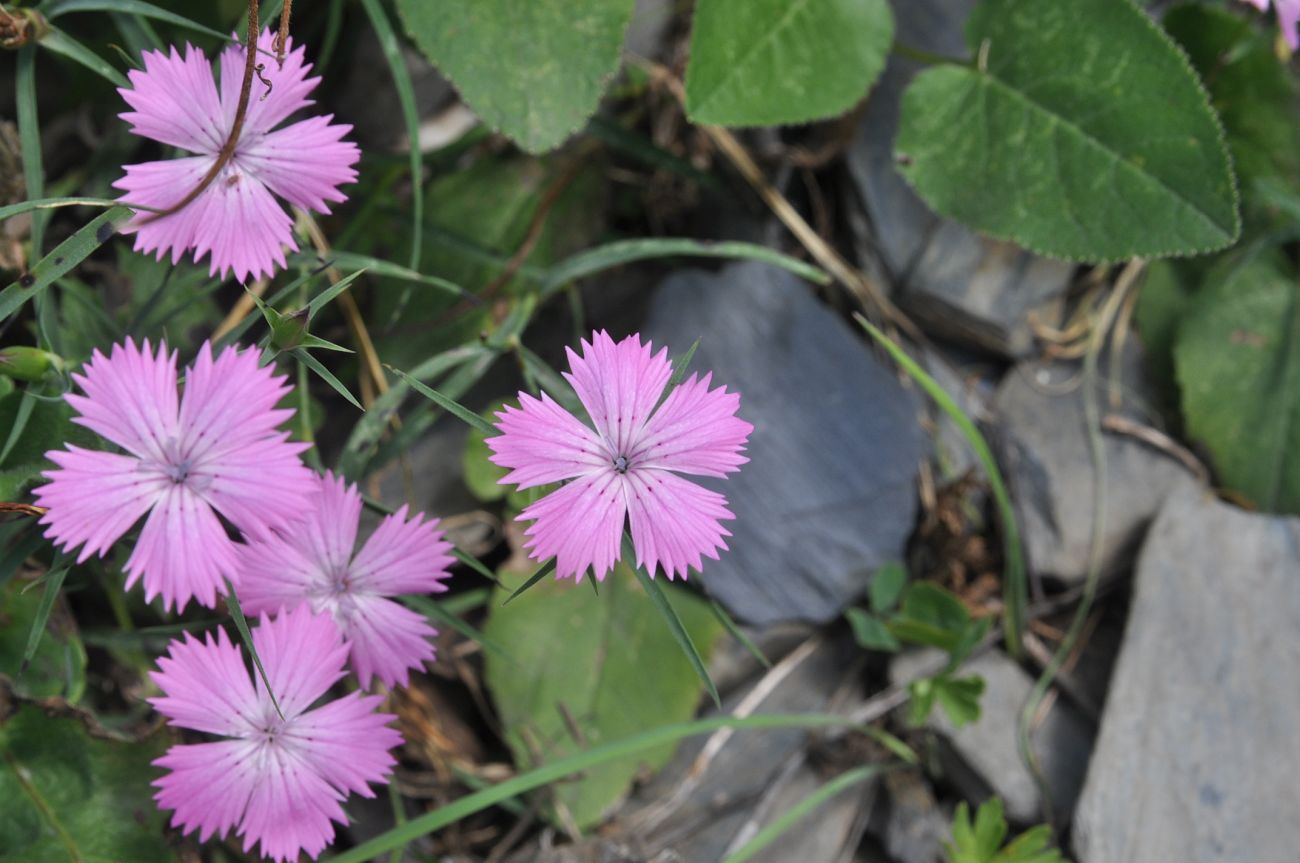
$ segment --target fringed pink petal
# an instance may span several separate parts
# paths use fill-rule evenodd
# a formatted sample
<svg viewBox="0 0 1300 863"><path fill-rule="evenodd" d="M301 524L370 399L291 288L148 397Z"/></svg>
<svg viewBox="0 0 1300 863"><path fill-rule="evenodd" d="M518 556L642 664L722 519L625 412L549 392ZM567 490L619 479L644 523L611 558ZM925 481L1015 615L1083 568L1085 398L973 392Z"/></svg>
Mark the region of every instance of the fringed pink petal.
<svg viewBox="0 0 1300 863"><path fill-rule="evenodd" d="M147 339L139 349L129 337L125 343L113 346L108 359L96 349L81 374L73 374L72 379L86 395L68 394L64 399L80 414L73 420L142 459L164 461L179 434L177 414L177 377L175 352L168 354L165 344L160 343L154 353Z"/></svg>
<svg viewBox="0 0 1300 863"><path fill-rule="evenodd" d="M701 380L693 375L671 393L649 421L627 455L629 463L636 468L654 467L694 474L719 477L735 471L749 459L741 455L753 425L735 416L739 406L739 394L726 392L725 388L708 389L711 376L706 374Z"/></svg>
<svg viewBox="0 0 1300 863"><path fill-rule="evenodd" d="M183 611L191 597L208 608L215 607L217 595L225 593L224 578L237 578L235 547L210 505L185 485L173 483L163 489L141 532L135 547L125 567L128 589L142 577L147 602L161 594L164 607Z"/></svg>
<svg viewBox="0 0 1300 863"><path fill-rule="evenodd" d="M342 677L347 655L347 650L335 625L328 615L317 615L305 604L275 617L265 619L253 632L253 640L264 667L273 692L286 717L292 718L302 713L327 691L331 685ZM260 692L263 684L259 676L257 683Z"/></svg>
<svg viewBox="0 0 1300 863"><path fill-rule="evenodd" d="M284 863L298 860L301 850L314 859L334 840L334 822L346 823L346 815L339 804L346 796L331 786L300 753L289 747L266 746L266 762L252 791L240 830L244 840L243 849L246 853L258 844L262 855Z"/></svg>
<svg viewBox="0 0 1300 863"><path fill-rule="evenodd" d="M169 771L151 784L159 789L155 797L160 808L174 810L171 820L172 825L186 833L198 831L200 840L205 841L214 835L224 836L242 821L253 792L261 780L261 773L256 766L257 744L244 740L224 741L172 746L165 755L154 761L154 765Z"/></svg>
<svg viewBox="0 0 1300 863"><path fill-rule="evenodd" d="M123 192L120 202L142 207L135 217L121 229L124 234L135 234L134 251L153 255L158 261L169 255L171 263L177 264L184 253L194 246L198 232L206 228L195 216L192 205L170 215L158 217L155 213L169 210L179 203L198 185L214 163L214 156L204 155L123 166L125 174L112 185Z"/></svg>
<svg viewBox="0 0 1300 863"><path fill-rule="evenodd" d="M358 593L391 596L407 593L434 593L448 590L444 583L454 562L450 553L453 546L445 540L437 519L426 520L421 513L408 519L408 509L404 506L395 513L384 518L348 566L349 582Z"/></svg>
<svg viewBox="0 0 1300 863"><path fill-rule="evenodd" d="M362 595L339 604L340 612L336 612L336 620L340 625L349 648L352 666L363 688L368 688L372 679L376 677L389 687L408 685L409 670L422 668L424 663L434 659L435 653L431 640L437 633L422 616L388 599L375 596Z"/></svg>
<svg viewBox="0 0 1300 863"><path fill-rule="evenodd" d="M231 642L224 629L218 628L215 637L209 635L201 642L187 633L182 641L171 641L167 655L158 660L159 671L151 672L150 676L164 695L148 699L151 705L175 724L188 729L225 736L239 736L256 730L264 711L262 700L254 689L240 648Z"/></svg>
<svg viewBox="0 0 1300 863"><path fill-rule="evenodd" d="M298 717L289 736L289 744L298 744L305 759L335 788L367 797L375 796L369 785L384 782L397 764L390 750L402 744L401 733L387 725L397 718L390 714L375 712L382 702L382 697L354 692Z"/></svg>
<svg viewBox="0 0 1300 863"><path fill-rule="evenodd" d="M597 580L602 580L619 558L619 551L626 510L622 477L612 469L576 479L526 508L517 519L534 522L524 531L529 538L525 545L533 559L541 561L556 557L556 577L576 577L579 581L588 568L593 569Z"/></svg>
<svg viewBox="0 0 1300 863"><path fill-rule="evenodd" d="M240 144L272 129L294 112L313 103L305 97L319 84L320 77L307 78L312 65L305 62L304 47L294 48L292 36L286 42L286 55L282 68L276 59L273 44L275 32L265 28L259 36L258 51L263 55L255 61L261 65L260 78L255 73ZM243 45L231 43L220 54L220 99L227 130L233 123L239 99L247 55Z"/></svg>
<svg viewBox="0 0 1300 863"><path fill-rule="evenodd" d="M591 343L582 342L582 357L566 347L571 371L564 375L574 388L599 433L618 455L624 455L649 417L673 372L665 349L654 355L650 343L642 345L639 335L632 335L616 344L605 331L594 333Z"/></svg>
<svg viewBox="0 0 1300 863"><path fill-rule="evenodd" d="M249 135L241 144L236 159L241 168L258 178L274 193L298 207L324 213L330 212L329 202L342 202L348 197L337 189L343 184L355 182L357 173L354 167L360 158L360 151L354 143L341 140L353 128L349 125L331 123L332 115L311 117L266 135Z"/></svg>
<svg viewBox="0 0 1300 863"><path fill-rule="evenodd" d="M166 54L156 51L145 51L142 55L144 69L127 72L132 88L119 88L118 92L133 109L120 115L121 119L129 123L134 134L197 153L215 155L222 147L230 127L224 116L218 97L211 64L198 49L187 43L183 55L173 46Z"/></svg>
<svg viewBox="0 0 1300 863"><path fill-rule="evenodd" d="M134 457L84 449L70 444L68 451L52 451L45 455L59 467L43 474L50 482L33 490L36 502L48 510L40 522L49 526L45 535L69 551L85 543L77 562L83 562L93 555L102 556L159 500L170 483L159 473L141 470L141 461Z"/></svg>
<svg viewBox="0 0 1300 863"><path fill-rule="evenodd" d="M653 576L659 565L670 579L678 575L687 578L688 568L701 569L703 556L718 560L718 551L726 549L724 537L731 535L721 524L721 520L734 518L723 496L666 471L650 469L643 470L633 469L627 473L628 514L639 566L643 566Z"/></svg>
<svg viewBox="0 0 1300 863"><path fill-rule="evenodd" d="M540 400L521 392L519 409L508 405L497 413L499 436L487 438L486 443L493 453L489 460L512 471L499 481L525 489L569 479L611 466L614 457L609 448L593 431L574 417L543 392Z"/></svg>

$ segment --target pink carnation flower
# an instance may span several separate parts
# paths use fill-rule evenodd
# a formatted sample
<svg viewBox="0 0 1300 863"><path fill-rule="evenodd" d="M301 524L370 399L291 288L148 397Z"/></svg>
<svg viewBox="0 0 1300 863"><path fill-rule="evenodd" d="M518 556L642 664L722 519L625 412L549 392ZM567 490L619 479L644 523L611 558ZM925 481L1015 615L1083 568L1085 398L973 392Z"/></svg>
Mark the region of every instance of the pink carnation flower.
<svg viewBox="0 0 1300 863"><path fill-rule="evenodd" d="M723 477L749 460L740 454L753 427L736 416L740 396L721 387L709 391L710 375L691 377L660 400L672 372L665 349L656 354L634 334L616 344L603 330L582 344L582 357L568 349L571 372L565 374L595 425L594 431L543 393L541 400L520 392L520 408L508 407L497 414L500 436L487 439L497 465L512 469L501 481L524 489L568 480L564 486L526 508L518 518L534 522L527 529L529 554L538 561L556 557L557 577L582 576L590 566L601 581L620 557L621 536L628 519L639 566L644 565L652 576L660 565L669 578L700 569L702 555L716 560L729 534L720 521L733 518L724 497L677 474Z"/></svg>
<svg viewBox="0 0 1300 863"><path fill-rule="evenodd" d="M269 614L307 602L316 612L329 611L350 649L352 665L362 685L368 687L375 676L389 686L408 684L408 672L435 658L430 639L437 633L422 616L388 598L402 594L442 592L453 558L436 519L425 521L420 514L408 520L406 506L384 519L354 556L362 502L358 490L330 474L319 480L314 507L303 522L250 542L240 556L240 599L248 613Z"/></svg>
<svg viewBox="0 0 1300 863"><path fill-rule="evenodd" d="M307 97L321 79L306 77L312 66L304 61L304 49L289 50L282 68L275 63L271 31L264 31L258 47L269 56L261 72L271 89L255 77L243 127L233 156L215 180L192 202L174 214L150 221L150 213L142 213L124 230L136 232L135 250L156 253L159 260L169 251L174 264L186 250L193 249L196 262L211 252L210 273L233 271L239 280L272 274L275 266L285 267L284 245L296 250L291 218L276 200L276 195L301 208L329 213L328 203L346 200L337 187L355 180L359 151L355 144L341 140L352 126L331 123L332 115L311 117L275 131L290 114L312 103ZM222 52L219 89L204 53L187 43L183 57L173 46L169 53L143 52L144 69L129 72L132 89L118 89L133 110L120 115L135 134L198 154L189 157L124 166L125 176L113 185L126 192L122 200L166 211L194 189L214 164L233 126L247 54L242 46L232 44Z"/></svg>
<svg viewBox="0 0 1300 863"><path fill-rule="evenodd" d="M104 553L143 516L148 515L126 567L128 588L142 577L147 601L161 593L165 605L183 609L191 597L212 608L225 576L237 577L235 548L218 513L246 533L289 522L307 505L314 488L311 472L298 459L307 444L287 441L288 432L275 431L294 411L274 407L290 389L270 367L259 367L258 350L226 348L215 359L206 343L186 372L184 394L178 399L177 357L161 343L153 354L147 340L140 350L130 341L114 346L108 358L96 350L84 373L71 376L85 394L65 396L79 415L73 419L124 450L120 453L89 450L72 445L45 455L59 467L43 474L50 481L33 492L40 505L49 509L40 522L49 525L46 535L67 549L83 546L77 562Z"/></svg>
<svg viewBox="0 0 1300 863"><path fill-rule="evenodd" d="M1279 26L1286 41L1292 51L1300 51L1300 6L1300 0L1274 0L1273 5L1277 14ZM1269 8L1270 0L1245 0L1263 12Z"/></svg>
<svg viewBox="0 0 1300 863"><path fill-rule="evenodd" d="M343 676L347 650L332 623L305 606L259 625L252 638L284 717L279 717L258 676L254 685L240 648L232 644L223 629L201 642L187 634L183 641L173 641L151 677L164 694L148 701L176 726L227 739L174 746L153 764L170 771L155 782L159 807L174 810L172 824L187 833L198 830L201 840L236 829L244 838L245 852L260 841L262 854L280 861L296 860L302 849L314 858L334 839L333 821L347 823L340 804L350 792L373 798L368 783L383 783L396 762L388 750L402 743L400 733L386 725L397 717L375 712L382 698L354 692L314 709L309 707Z"/></svg>

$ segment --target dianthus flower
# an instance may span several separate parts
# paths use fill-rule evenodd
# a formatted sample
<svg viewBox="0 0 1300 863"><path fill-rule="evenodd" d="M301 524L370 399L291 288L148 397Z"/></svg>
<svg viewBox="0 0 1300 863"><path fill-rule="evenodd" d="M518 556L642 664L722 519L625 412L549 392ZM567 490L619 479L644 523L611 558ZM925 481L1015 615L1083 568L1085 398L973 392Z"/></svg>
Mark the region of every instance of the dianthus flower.
<svg viewBox="0 0 1300 863"><path fill-rule="evenodd" d="M512 470L500 481L524 489L568 480L565 485L524 509L519 519L533 522L525 531L531 556L538 561L556 557L557 577L582 576L590 566L601 581L619 558L625 520L629 522L638 565L644 565L652 576L660 565L669 578L700 569L702 555L716 560L729 534L720 521L733 518L723 496L677 475L725 476L749 460L741 454L753 426L735 416L740 396L721 387L709 391L711 375L691 376L659 402L673 370L664 349L657 354L635 334L616 344L603 330L582 344L582 357L567 349L571 371L565 374L596 428L590 428L543 393L540 399L519 392L520 408L507 407L496 415L501 435L487 439L493 463Z"/></svg>
<svg viewBox="0 0 1300 863"><path fill-rule="evenodd" d="M187 833L199 830L200 840L235 829L243 837L245 853L260 841L262 855L281 861L296 860L302 849L314 858L334 839L333 821L347 823L340 804L350 792L373 798L369 783L383 783L396 762L389 750L402 742L399 732L387 725L397 717L375 712L382 698L354 692L314 709L309 708L343 675L347 652L333 623L304 606L264 622L253 631L252 639L284 718L279 715L259 676L253 683L239 647L232 644L223 629L201 642L187 634L183 641L173 641L151 677L164 694L148 701L174 725L227 739L174 746L153 764L170 771L155 782L159 807L174 810L172 824Z"/></svg>
<svg viewBox="0 0 1300 863"><path fill-rule="evenodd" d="M350 650L352 666L364 687L376 676L388 686L408 682L408 671L435 657L430 640L436 633L424 617L389 599L400 594L442 592L453 558L436 519L425 521L420 514L408 520L406 506L384 519L354 556L362 502L358 489L327 473L318 483L313 506L303 521L253 540L241 553L239 596L246 612L266 615L307 602L316 612L329 612Z"/></svg>
<svg viewBox="0 0 1300 863"><path fill-rule="evenodd" d="M49 509L40 522L49 526L46 535L69 550L84 544L77 562L104 553L143 516L148 515L126 567L128 589L142 577L147 601L161 593L165 605L183 609L191 597L212 608L224 577L237 578L235 548L218 513L247 534L292 521L307 505L315 488L312 473L298 458L308 444L287 441L288 433L276 430L294 411L274 407L290 389L270 367L260 367L258 350L227 348L214 358L206 343L186 371L184 394L178 398L177 356L160 343L155 354L146 339L141 350L129 339L106 356L96 350L82 373L71 376L85 394L64 397L79 415L73 419L124 450L120 453L89 450L70 444L67 450L45 453L58 467L43 474L50 481L34 491L38 503Z"/></svg>
<svg viewBox="0 0 1300 863"><path fill-rule="evenodd" d="M337 188L356 179L357 145L341 140L352 126L331 123L332 115L314 116L275 130L290 114L312 103L306 97L321 80L309 77L302 47L289 51L281 68L272 58L260 65L263 82L255 78L244 121L232 157L200 195L178 212L155 219L143 211L123 230L136 232L135 249L178 261L185 250L193 249L196 262L211 252L210 273L223 275L232 270L240 281L273 273L275 265L285 266L284 246L297 250L291 219L274 195L300 208L329 213L328 203L347 199ZM195 188L216 162L234 124L247 54L243 46L232 44L222 52L219 90L211 65L202 52L187 43L183 56L173 46L168 53L149 51L143 53L144 69L129 72L131 87L118 90L133 110L120 115L135 134L197 154L189 157L124 166L125 176L113 184L126 193L122 201L162 210L170 209ZM273 58L272 33L264 31L258 49Z"/></svg>
<svg viewBox="0 0 1300 863"><path fill-rule="evenodd" d="M1279 26L1284 37L1292 51L1300 51L1300 5L1300 0L1274 0L1273 5L1277 14ZM1245 0L1263 12L1268 11L1270 0Z"/></svg>

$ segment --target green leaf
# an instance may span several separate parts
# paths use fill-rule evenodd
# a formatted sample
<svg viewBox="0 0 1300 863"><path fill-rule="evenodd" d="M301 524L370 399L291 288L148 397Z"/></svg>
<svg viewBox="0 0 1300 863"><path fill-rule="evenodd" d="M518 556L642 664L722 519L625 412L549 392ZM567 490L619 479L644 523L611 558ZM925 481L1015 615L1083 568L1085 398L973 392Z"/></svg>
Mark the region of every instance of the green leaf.
<svg viewBox="0 0 1300 863"><path fill-rule="evenodd" d="M694 122L727 126L751 126L801 123L842 114L859 102L882 71L893 39L894 21L887 0L697 0L685 84L687 112Z"/></svg>
<svg viewBox="0 0 1300 863"><path fill-rule="evenodd" d="M0 857L9 863L53 863L57 861L165 863L176 858L164 835L164 815L152 798L151 782L158 774L150 762L161 755L166 745L159 735L145 742L132 744L91 737L81 719L70 712L60 716L33 705L22 705L0 725L0 830Z"/></svg>
<svg viewBox="0 0 1300 863"><path fill-rule="evenodd" d="M934 679L936 699L954 726L958 727L978 720L980 716L980 699L985 687L984 680L977 676L958 678L944 675Z"/></svg>
<svg viewBox="0 0 1300 863"><path fill-rule="evenodd" d="M935 584L927 582L916 582L908 587L898 615L888 623L890 631L897 638L908 643L937 647L946 651L953 651L962 640L971 623L968 612L956 596Z"/></svg>
<svg viewBox="0 0 1300 863"><path fill-rule="evenodd" d="M868 598L872 610L880 614L886 613L894 609L907 583L908 575L903 565L892 561L880 567L873 576L868 591Z"/></svg>
<svg viewBox="0 0 1300 863"><path fill-rule="evenodd" d="M829 284L830 278L825 272L814 266L763 246L737 241L709 242L683 238L647 238L614 242L581 252L556 264L548 270L542 282L543 295L549 294L578 279L622 265L642 260L680 256L762 261L787 270L801 277L819 284Z"/></svg>
<svg viewBox="0 0 1300 863"><path fill-rule="evenodd" d="M113 236L117 228L131 217L132 211L125 207L115 207L102 214L80 229L48 254L17 281L0 292L0 322L15 313L23 304L69 272L101 245Z"/></svg>
<svg viewBox="0 0 1300 863"><path fill-rule="evenodd" d="M844 614L850 624L855 640L864 649L888 652L896 652L901 649L901 644L884 622L859 608L848 608Z"/></svg>
<svg viewBox="0 0 1300 863"><path fill-rule="evenodd" d="M967 29L977 67L941 66L921 72L905 92L896 149L900 171L933 209L994 237L1013 240L1034 251L1062 258L1097 261L1198 254L1232 244L1240 230L1235 183L1222 129L1190 64L1174 43L1129 0L1076 0L1067 4L1032 0L988 0L975 6Z"/></svg>
<svg viewBox="0 0 1300 863"><path fill-rule="evenodd" d="M1279 63L1270 38L1253 26L1250 20L1229 10L1200 4L1186 4L1171 9L1163 18L1164 27L1183 48L1208 88L1214 108L1222 121L1243 190L1248 191L1256 178L1278 176L1294 179L1300 176L1300 130L1296 115L1297 89L1285 64Z"/></svg>
<svg viewBox="0 0 1300 863"><path fill-rule="evenodd" d="M67 34L57 29L52 29L39 41L43 47L74 61L104 78L116 87L129 88L131 84L124 75L101 57Z"/></svg>
<svg viewBox="0 0 1300 863"><path fill-rule="evenodd" d="M1300 514L1300 294L1292 267L1272 257L1263 256L1213 271L1193 299L1179 330L1175 347L1175 364L1188 436L1207 447L1221 481L1265 510Z"/></svg>
<svg viewBox="0 0 1300 863"><path fill-rule="evenodd" d="M498 430L487 420L462 405L453 399L427 386L415 378L400 370L388 366L388 368L418 393L467 424L472 429L476 429L488 436L495 436L499 434Z"/></svg>
<svg viewBox="0 0 1300 863"><path fill-rule="evenodd" d="M44 607L49 585L56 583L47 579L45 590L23 580L12 580L0 590L0 674L14 681L15 690L21 695L31 697L61 696L71 702L79 700L85 689L86 654L70 616ZM32 632L42 633L34 649L28 654Z"/></svg>
<svg viewBox="0 0 1300 863"><path fill-rule="evenodd" d="M454 84L478 116L531 152L537 153L557 147L595 111L607 82L618 68L625 30L631 18L634 0L530 0L524 4L508 0L445 0L436 4L421 0L396 0L397 7L413 40Z"/></svg>
<svg viewBox="0 0 1300 863"><path fill-rule="evenodd" d="M231 39L230 35L141 0L54 0L41 8L43 13L50 21L66 13L92 11L112 11L145 17L163 21L226 41Z"/></svg>
<svg viewBox="0 0 1300 863"><path fill-rule="evenodd" d="M958 804L951 829L953 843L944 843L945 855L950 863L1065 863L1065 859L1051 845L1051 829L1045 824L1030 829L1003 848L1002 843L1008 831L1001 801L993 796L981 805L972 824L968 805L964 800Z"/></svg>
<svg viewBox="0 0 1300 863"><path fill-rule="evenodd" d="M620 564L603 584L599 597L566 581L550 579L531 588L527 601L504 606L493 602L485 629L486 636L505 645L524 645L513 663L486 655L486 680L495 698L510 747L519 765L548 764L619 738L690 718L699 702L700 687L693 670L656 611L655 605L626 566ZM594 824L623 797L643 765L652 769L662 766L673 753L671 742L585 770L580 779L553 787L553 800L566 809L580 828ZM663 592L695 642L708 653L723 631L704 601L672 586ZM499 599L509 594L499 589Z"/></svg>
<svg viewBox="0 0 1300 863"><path fill-rule="evenodd" d="M86 447L95 440L96 435L71 421L72 409L62 400L39 399L23 390L12 392L0 398L0 434L5 454L0 460L0 500L16 501L39 480L40 471L53 467L44 454L70 440ZM10 434L16 430L19 436L10 441ZM24 421L23 412L28 412Z"/></svg>

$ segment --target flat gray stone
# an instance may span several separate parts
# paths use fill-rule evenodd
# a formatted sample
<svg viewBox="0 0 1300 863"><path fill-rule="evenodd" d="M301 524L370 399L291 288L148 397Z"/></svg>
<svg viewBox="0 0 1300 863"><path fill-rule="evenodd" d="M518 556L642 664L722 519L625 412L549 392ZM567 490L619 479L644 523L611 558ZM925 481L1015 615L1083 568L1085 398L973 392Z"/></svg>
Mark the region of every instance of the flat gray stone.
<svg viewBox="0 0 1300 863"><path fill-rule="evenodd" d="M1009 243L990 240L933 213L913 191L895 168L894 145L904 88L921 66L894 55L866 105L858 136L847 155L847 162L870 227L869 256L877 259L895 286L897 303L931 333L1015 359L1031 354L1034 344L1026 316L1033 309L1050 324L1059 318L1058 299L1066 292L1075 265L1034 256ZM955 58L969 53L961 32L975 0L893 0L898 37L902 43Z"/></svg>
<svg viewBox="0 0 1300 863"><path fill-rule="evenodd" d="M1040 575L1053 576L1071 583L1081 581L1086 575L1092 531L1095 480L1084 415L1082 378L1079 363L1020 363L1006 375L995 396L993 442L1014 502L1030 569ZM1189 474L1177 460L1130 436L1104 433L1106 472L1106 516L1103 532L1102 571L1111 572L1130 563L1146 527L1171 489ZM1146 387L1139 350L1126 350L1120 373L1122 404L1117 410L1110 405L1106 369L1098 375L1099 403L1103 415L1117 413L1144 424Z"/></svg>
<svg viewBox="0 0 1300 863"><path fill-rule="evenodd" d="M1220 863L1228 861L1296 861L1300 856L1300 689L1294 684L1300 653L1300 519L1253 514L1223 504L1189 481L1168 497L1142 548L1127 630L1074 827L1074 842L1080 863Z"/></svg>
<svg viewBox="0 0 1300 863"><path fill-rule="evenodd" d="M980 720L956 728L937 704L926 725L941 735L951 747L952 760L948 776L967 798L980 803L991 792L1002 799L1008 819L1022 823L1043 821L1043 799L1033 776L1020 758L1017 741L1018 716L1033 687L1033 679L1020 666L999 651L992 650L969 659L958 671L960 676L977 675L985 681ZM1087 722L1059 699L1043 722L1031 733L1031 744L1043 772L1055 812L1071 812L1082 786L1092 744L1092 732ZM890 678L897 682L909 680L933 667L938 651L926 650L901 654L890 666Z"/></svg>
<svg viewBox="0 0 1300 863"><path fill-rule="evenodd" d="M740 620L758 624L789 620L827 623L864 592L868 574L884 563L902 559L905 543L913 528L916 506L915 474L924 450L915 395L902 387L894 371L877 358L849 327L815 298L801 280L782 270L756 263L732 264L719 272L683 271L668 278L655 294L643 335L679 354L701 340L691 368L713 373L713 380L741 393L740 415L755 426L747 451L750 461L726 480L703 482L725 494L737 519L726 524L734 534L719 561L707 561L699 581Z"/></svg>

